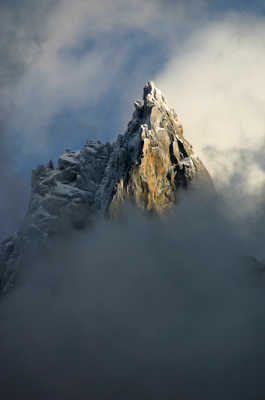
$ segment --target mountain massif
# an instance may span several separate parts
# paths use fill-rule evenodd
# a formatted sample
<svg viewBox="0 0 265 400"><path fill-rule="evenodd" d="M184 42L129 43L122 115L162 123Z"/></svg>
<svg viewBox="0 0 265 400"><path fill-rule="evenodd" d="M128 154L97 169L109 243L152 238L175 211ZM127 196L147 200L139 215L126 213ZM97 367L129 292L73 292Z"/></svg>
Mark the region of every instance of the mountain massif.
<svg viewBox="0 0 265 400"><path fill-rule="evenodd" d="M3 242L0 248L0 289L5 292L12 286L21 262L21 258L26 249L34 243L60 233L60 231L71 228L80 229L84 228L94 221L98 215L114 218L121 212L124 204L128 201L149 212L156 214L163 214L179 199L181 189L213 187L209 173L198 157L194 154L192 146L184 137L183 128L174 109L170 108L163 94L151 81L144 86L143 99L135 102L135 110L124 135L119 135L115 143L102 143L97 140L89 140L80 151L66 150L59 158L57 168L51 161L46 165L41 165L33 169L31 195L28 210L21 227L14 235Z"/></svg>

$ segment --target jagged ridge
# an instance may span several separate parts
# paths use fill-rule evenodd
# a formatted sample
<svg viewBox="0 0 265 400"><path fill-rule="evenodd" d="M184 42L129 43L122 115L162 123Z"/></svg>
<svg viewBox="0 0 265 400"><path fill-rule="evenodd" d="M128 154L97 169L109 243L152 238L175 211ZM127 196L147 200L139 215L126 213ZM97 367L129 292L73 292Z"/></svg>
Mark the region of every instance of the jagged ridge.
<svg viewBox="0 0 265 400"><path fill-rule="evenodd" d="M149 82L144 86L143 101L136 101L133 116L124 135L119 135L116 141L112 144L89 140L80 151L67 150L59 157L57 169L50 161L47 166L41 165L34 169L32 175L32 190L28 211L21 227L16 234L2 243L0 251L0 275L1 289L5 291L9 288L13 281L20 264L20 260L27 246L40 239L42 240L70 227L80 229L86 226L99 215L117 216L125 200L131 200L140 207L159 214L164 212L177 201L179 189L204 184L212 186L212 181L206 169L200 160L193 153L192 147L183 136L183 128L174 110L168 106L167 102L160 90L156 88L153 82Z"/></svg>

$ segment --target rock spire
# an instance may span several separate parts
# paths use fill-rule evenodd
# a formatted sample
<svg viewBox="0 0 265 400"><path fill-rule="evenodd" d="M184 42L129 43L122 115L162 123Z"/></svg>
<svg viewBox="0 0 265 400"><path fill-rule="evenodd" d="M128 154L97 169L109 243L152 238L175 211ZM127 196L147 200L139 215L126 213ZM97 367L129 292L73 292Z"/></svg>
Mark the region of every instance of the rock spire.
<svg viewBox="0 0 265 400"><path fill-rule="evenodd" d="M90 140L78 151L66 150L59 158L56 169L52 162L36 167L32 173L32 188L29 207L23 223L18 232L3 242L0 247L0 289L5 292L13 283L23 255L27 248L39 240L43 240L70 228L81 229L87 226L98 215L115 217L120 211L127 200L142 208L156 214L162 214L178 201L180 189L208 186L213 187L211 179L204 165L194 153L191 144L184 138L182 125L174 109L170 108L164 96L153 82L148 82L143 88L143 99L134 102L135 110L124 135L119 135L115 143L102 143L97 140Z"/></svg>

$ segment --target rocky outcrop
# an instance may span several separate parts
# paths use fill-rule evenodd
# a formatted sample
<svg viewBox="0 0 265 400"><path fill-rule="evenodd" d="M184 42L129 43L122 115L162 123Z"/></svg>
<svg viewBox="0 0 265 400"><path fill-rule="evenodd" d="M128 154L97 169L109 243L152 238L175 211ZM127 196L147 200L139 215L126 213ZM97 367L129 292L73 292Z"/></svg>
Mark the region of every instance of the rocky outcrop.
<svg viewBox="0 0 265 400"><path fill-rule="evenodd" d="M88 141L80 151L67 150L60 156L56 169L51 161L46 165L41 165L34 169L32 175L32 190L28 211L21 228L15 235L2 243L0 250L0 282L2 290L7 290L13 282L20 263L20 259L27 247L38 240L43 240L70 228L81 229L93 222L98 215L115 217L120 211L126 201L131 201L141 208L157 214L162 214L177 202L181 188L200 187L206 186L213 188L211 178L199 158L194 155L192 147L183 136L183 128L174 110L168 106L167 102L160 90L156 88L153 82L149 82L144 86L143 100L135 102L135 111L124 135L120 135L113 144L104 144L99 141Z"/></svg>
<svg viewBox="0 0 265 400"><path fill-rule="evenodd" d="M158 88L150 81L144 88L143 101L135 101L135 111L132 119L124 136L117 141L116 150L111 157L118 168L116 176L115 190L109 202L109 212L116 215L125 199L130 199L140 207L156 213L162 213L178 200L179 188L186 188L197 185L205 185L212 186L212 182L208 172L198 157L194 155L192 147L183 136L183 128L175 111L169 107L165 98Z"/></svg>

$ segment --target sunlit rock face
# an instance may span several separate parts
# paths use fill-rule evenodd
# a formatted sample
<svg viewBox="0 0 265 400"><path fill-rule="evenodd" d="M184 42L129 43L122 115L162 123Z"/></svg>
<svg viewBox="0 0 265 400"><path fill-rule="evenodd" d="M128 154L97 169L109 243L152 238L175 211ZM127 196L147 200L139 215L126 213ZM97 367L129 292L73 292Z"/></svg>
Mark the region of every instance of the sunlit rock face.
<svg viewBox="0 0 265 400"><path fill-rule="evenodd" d="M113 144L104 144L96 140L89 140L80 151L66 150L59 158L57 168L51 161L46 165L41 165L34 169L32 175L32 189L29 207L22 225L16 234L0 244L0 289L7 290L13 282L24 252L38 242L71 229L81 229L92 223L99 216L117 217L127 200L155 214L162 214L178 201L180 190L195 187L202 189L205 185L213 189L212 181L204 165L194 154L191 145L184 139L182 127L174 110L169 107L165 98L151 81L144 86L143 100L135 102L135 111L124 135L120 135Z"/></svg>
<svg viewBox="0 0 265 400"><path fill-rule="evenodd" d="M162 213L177 201L180 188L186 189L192 186L207 185L212 188L212 182L208 172L198 157L194 155L192 147L183 136L183 128L175 111L169 107L165 98L160 90L156 88L153 82L149 82L144 88L143 101L135 102L135 112L125 135L118 140L111 158L115 160L114 165L118 167L117 174L119 181L115 188L114 195L110 200L109 213L114 214L119 212L122 202L126 199L130 199L140 207L156 213Z"/></svg>

